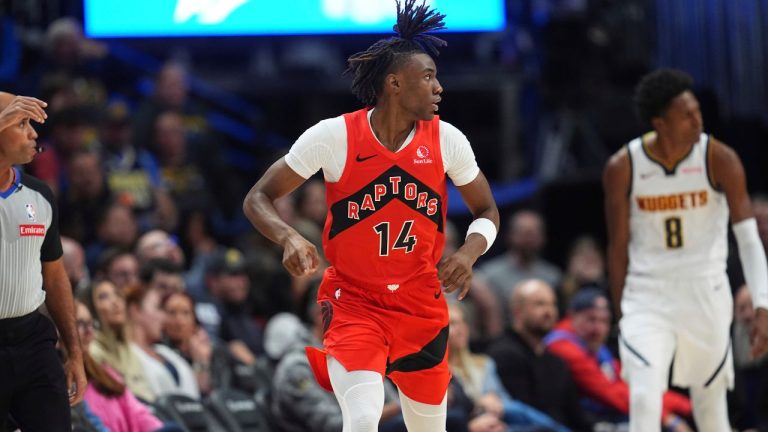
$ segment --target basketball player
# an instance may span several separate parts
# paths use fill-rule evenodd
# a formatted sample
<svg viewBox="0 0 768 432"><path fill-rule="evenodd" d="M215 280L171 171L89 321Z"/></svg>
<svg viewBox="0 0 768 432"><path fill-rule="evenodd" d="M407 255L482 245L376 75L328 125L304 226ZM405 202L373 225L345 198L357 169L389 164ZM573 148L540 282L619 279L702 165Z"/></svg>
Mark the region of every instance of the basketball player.
<svg viewBox="0 0 768 432"><path fill-rule="evenodd" d="M658 70L644 77L636 87L635 102L640 118L652 127L653 131L631 141L611 158L606 166L603 179L606 196L605 210L608 223L610 284L620 320L620 350L624 377L630 385L630 431L659 431L663 395L673 358L672 381L676 386L689 387L698 431L730 431L726 402L726 389L733 384L733 371L729 333L732 316L732 297L726 273L727 231L729 214L747 282L751 289L756 311L756 327L753 342L755 355L768 349L768 269L746 190L744 169L736 153L722 142L704 134L699 103L691 91L692 80L688 74L674 70Z"/></svg>
<svg viewBox="0 0 768 432"><path fill-rule="evenodd" d="M37 152L35 140L38 136L30 121L44 122L46 103L34 98L0 92L0 430L6 430L5 423L9 413L22 430L49 431L71 431L69 404L77 404L82 398L86 385L80 344L75 324L75 312L69 280L63 263L61 242L59 236L56 204L51 190L40 180L23 173L16 165L29 163ZM63 368L55 348L57 336L53 323L37 310L45 302L69 357Z"/></svg>
<svg viewBox="0 0 768 432"><path fill-rule="evenodd" d="M353 76L352 90L367 108L322 121L305 132L285 156L272 165L246 196L244 210L256 229L284 248L283 264L295 276L314 272L319 262L316 248L277 216L273 203L322 168L325 180L328 209L323 236L324 253L331 265L324 274L317 298L324 316L324 351L307 350L318 382L336 394L344 419L343 431L376 431L384 400L382 377L387 374L399 387L403 415L410 431L445 431L446 393L450 376L446 360L448 314L441 283L446 293L458 290L462 299L469 287L474 261L492 245L498 229L498 212L486 179L479 169L466 136L436 116L442 91L433 57L445 42L424 32L443 29L443 15L414 0L405 0L403 7L397 3L397 36L374 43L369 49L349 57L349 71ZM441 258L444 241L446 202L446 173L455 184L474 217L463 244L453 255Z"/></svg>

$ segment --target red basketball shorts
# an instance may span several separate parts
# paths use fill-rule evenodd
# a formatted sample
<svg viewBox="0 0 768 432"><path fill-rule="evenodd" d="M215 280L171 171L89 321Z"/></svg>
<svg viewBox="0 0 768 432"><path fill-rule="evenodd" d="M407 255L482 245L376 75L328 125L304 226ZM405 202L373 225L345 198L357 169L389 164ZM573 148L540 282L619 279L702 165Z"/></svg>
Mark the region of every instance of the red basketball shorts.
<svg viewBox="0 0 768 432"><path fill-rule="evenodd" d="M441 403L445 395L450 378L447 360L448 316L446 301L437 278L424 279L403 284L393 290L384 286L353 284L341 280L331 268L326 271L318 293L318 303L322 309L324 330L324 350L308 347L307 354L317 380L327 390L332 391L327 368L327 355L333 356L347 371L364 370L375 371L390 378L406 396L418 402L436 405Z"/></svg>

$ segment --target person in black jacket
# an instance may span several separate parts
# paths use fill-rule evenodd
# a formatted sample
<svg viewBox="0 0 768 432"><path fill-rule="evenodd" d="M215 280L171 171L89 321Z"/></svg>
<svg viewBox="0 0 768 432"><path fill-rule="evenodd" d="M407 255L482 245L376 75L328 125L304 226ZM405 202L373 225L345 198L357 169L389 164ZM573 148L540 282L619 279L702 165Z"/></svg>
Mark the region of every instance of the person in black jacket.
<svg viewBox="0 0 768 432"><path fill-rule="evenodd" d="M521 281L513 290L510 299L512 326L489 346L488 353L495 361L498 367L498 374L505 388L513 398L534 407L547 414L557 421L577 431L592 431L592 425L580 405L578 391L566 364L558 357L546 351L543 339L553 328L558 318L556 297L551 286L544 281L533 279Z"/></svg>

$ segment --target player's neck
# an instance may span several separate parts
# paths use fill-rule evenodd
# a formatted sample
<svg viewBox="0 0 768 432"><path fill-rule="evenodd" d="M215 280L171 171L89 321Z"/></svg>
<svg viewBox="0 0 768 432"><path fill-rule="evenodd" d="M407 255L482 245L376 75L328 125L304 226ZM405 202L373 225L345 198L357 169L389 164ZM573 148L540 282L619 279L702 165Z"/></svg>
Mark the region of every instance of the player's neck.
<svg viewBox="0 0 768 432"><path fill-rule="evenodd" d="M414 126L414 121L402 115L402 112L392 105L385 102L380 102L375 108L371 116L371 127L374 134L381 144L391 151L395 152L401 147L410 133Z"/></svg>
<svg viewBox="0 0 768 432"><path fill-rule="evenodd" d="M690 149L693 144L672 140L659 133L653 133L644 138L644 144L648 152L656 159L667 165L673 165L679 161L682 157L689 153Z"/></svg>

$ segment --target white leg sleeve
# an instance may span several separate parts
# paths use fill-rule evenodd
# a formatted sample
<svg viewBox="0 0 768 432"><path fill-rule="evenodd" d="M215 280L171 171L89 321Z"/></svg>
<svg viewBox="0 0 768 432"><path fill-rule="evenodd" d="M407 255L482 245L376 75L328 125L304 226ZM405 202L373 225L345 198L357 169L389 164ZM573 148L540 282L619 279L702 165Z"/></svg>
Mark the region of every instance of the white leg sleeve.
<svg viewBox="0 0 768 432"><path fill-rule="evenodd" d="M383 411L384 395L383 378L379 373L371 371L347 371L334 357L328 356L328 370L334 393L340 405L343 417L343 432L374 432L378 430L378 424Z"/></svg>
<svg viewBox="0 0 768 432"><path fill-rule="evenodd" d="M400 398L402 414L407 428L409 432L445 432L446 428L447 402L447 393L440 405L431 405L418 402L411 399L398 390Z"/></svg>
<svg viewBox="0 0 768 432"><path fill-rule="evenodd" d="M699 431L704 432L731 431L729 421L726 396L727 380L721 376L706 387L691 387L690 392L694 418Z"/></svg>

